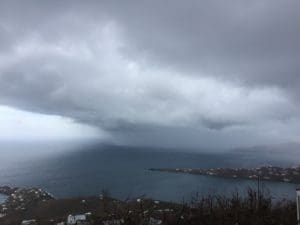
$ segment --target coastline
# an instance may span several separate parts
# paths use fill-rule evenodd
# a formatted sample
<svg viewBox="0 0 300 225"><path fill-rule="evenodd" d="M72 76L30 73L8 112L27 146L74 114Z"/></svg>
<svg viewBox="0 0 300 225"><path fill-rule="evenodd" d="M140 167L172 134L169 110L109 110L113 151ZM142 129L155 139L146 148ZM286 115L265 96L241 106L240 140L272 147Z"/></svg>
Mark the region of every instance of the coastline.
<svg viewBox="0 0 300 225"><path fill-rule="evenodd" d="M295 223L296 206L295 201L287 201L283 198L279 205L273 201L272 197L264 194L263 192L258 195L255 189L251 189L247 190L248 195L243 197L236 194L230 196L220 195L194 196L195 198L189 202L176 203L151 199L144 196L123 201L110 197L109 191L103 191L97 195L73 198L57 199L47 192L37 188L10 188L9 190L15 190L8 198L5 203L0 204L0 224L11 225L21 224L40 225L55 225L68 224L70 220L78 218L82 220L79 224L98 225L124 224L137 225L143 224L147 225L178 224L186 225L197 224L220 224L220 221L226 219L227 224L249 224L249 219L257 224L263 224L265 218L259 217L262 213L272 219L272 224L277 225L289 225ZM231 217L239 212L239 218ZM249 205L250 202L254 203Z"/></svg>
<svg viewBox="0 0 300 225"><path fill-rule="evenodd" d="M242 179L258 181L281 182L295 184L295 185L300 184L300 167L281 168L281 167L266 166L264 167L259 167L250 169L242 168L211 168L207 169L193 168L151 168L147 170L152 171L175 173L188 174L195 175L219 177L229 179Z"/></svg>
<svg viewBox="0 0 300 225"><path fill-rule="evenodd" d="M0 193L0 204L4 203L8 197L8 196Z"/></svg>

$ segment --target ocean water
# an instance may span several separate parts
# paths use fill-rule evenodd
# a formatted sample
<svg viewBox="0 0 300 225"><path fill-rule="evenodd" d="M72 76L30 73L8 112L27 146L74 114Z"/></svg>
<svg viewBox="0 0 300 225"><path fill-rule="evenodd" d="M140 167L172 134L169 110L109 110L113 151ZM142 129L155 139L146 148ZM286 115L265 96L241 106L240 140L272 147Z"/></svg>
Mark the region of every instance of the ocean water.
<svg viewBox="0 0 300 225"><path fill-rule="evenodd" d="M1 204L5 201L7 197L5 195L1 195L0 193L0 204Z"/></svg>
<svg viewBox="0 0 300 225"><path fill-rule="evenodd" d="M229 194L237 190L244 193L248 187L257 188L256 181L230 179L202 176L156 172L149 171L148 168L159 168L163 167L180 168L242 167L254 167L269 164L284 166L289 166L299 162L264 154L232 153L198 153L176 152L170 150L133 147L124 147L98 144L64 145L51 146L40 143L39 145L27 144L21 144L14 147L3 145L1 149L0 170L0 185L6 185L26 187L39 187L45 189L59 198L93 195L97 195L103 190L108 190L112 196L121 199L133 198L143 196L156 199L172 201L187 201L196 194L219 193ZM296 185L286 183L262 182L262 186L270 191L274 198L285 198L294 199Z"/></svg>

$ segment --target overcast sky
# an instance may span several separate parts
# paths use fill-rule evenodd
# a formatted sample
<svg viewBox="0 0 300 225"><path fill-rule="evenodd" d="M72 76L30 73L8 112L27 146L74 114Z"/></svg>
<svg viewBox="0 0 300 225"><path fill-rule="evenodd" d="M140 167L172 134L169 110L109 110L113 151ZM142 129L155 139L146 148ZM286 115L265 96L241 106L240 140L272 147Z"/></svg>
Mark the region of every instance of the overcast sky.
<svg viewBox="0 0 300 225"><path fill-rule="evenodd" d="M0 3L0 139L36 139L98 137L102 140L123 144L165 146L185 148L227 148L291 142L298 142L300 124L300 0L195 0L185 1L179 0L63 1L17 1L7 0Z"/></svg>

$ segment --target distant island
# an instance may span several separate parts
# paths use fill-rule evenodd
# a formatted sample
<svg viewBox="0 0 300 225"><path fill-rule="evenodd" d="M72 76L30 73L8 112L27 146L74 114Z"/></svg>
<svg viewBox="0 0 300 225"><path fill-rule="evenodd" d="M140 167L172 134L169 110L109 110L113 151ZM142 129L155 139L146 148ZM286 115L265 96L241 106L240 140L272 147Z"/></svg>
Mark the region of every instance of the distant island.
<svg viewBox="0 0 300 225"><path fill-rule="evenodd" d="M300 182L300 167L296 167L284 168L272 166L265 166L261 167L248 169L246 168L212 168L208 169L192 168L152 168L148 170L153 171L166 172L177 173L181 173L198 175L213 176L236 179L240 179L261 180L279 182L286 182L290 183L299 184Z"/></svg>

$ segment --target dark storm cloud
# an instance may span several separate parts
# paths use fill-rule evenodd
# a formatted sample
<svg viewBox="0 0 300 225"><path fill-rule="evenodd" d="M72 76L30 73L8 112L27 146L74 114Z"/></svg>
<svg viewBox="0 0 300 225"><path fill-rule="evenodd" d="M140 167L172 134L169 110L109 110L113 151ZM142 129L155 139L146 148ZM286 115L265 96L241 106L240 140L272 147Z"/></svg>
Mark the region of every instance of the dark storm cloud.
<svg viewBox="0 0 300 225"><path fill-rule="evenodd" d="M183 70L198 75L200 70L208 74L242 81L289 86L299 83L299 57L300 47L299 43L300 35L299 16L300 4L295 0L269 2L268 0L245 2L232 0L228 1L190 1L188 4L182 1L129 1L87 1L83 3L79 1L64 1L54 2L50 1L2 2L1 9L2 28L1 32L5 48L10 45L5 43L12 40L19 41L14 35L21 35L21 39L29 35L41 35L46 41L58 41L63 38L80 39L86 33L96 26L111 20L119 24L126 37L126 45L123 50L130 56L138 58L145 57L157 63ZM9 40L8 34L12 35Z"/></svg>
<svg viewBox="0 0 300 225"><path fill-rule="evenodd" d="M170 66L190 71L196 75L201 71L226 79L230 79L257 85L278 85L286 88L299 87L299 74L300 46L298 41L300 37L300 26L299 3L295 1L255 1L249 3L234 1L223 1L210 1L206 4L198 1L198 4L183 6L178 5L173 8L171 16L167 9L163 14L146 13L150 18L137 29L138 34L131 36L133 45L137 46L138 52L143 52L159 62L167 62ZM163 21L161 26L156 24Z"/></svg>
<svg viewBox="0 0 300 225"><path fill-rule="evenodd" d="M190 146L199 144L199 137L217 136L220 140L228 138L227 143L245 143L275 140L280 137L280 141L295 140L294 132L300 128L299 122L300 70L300 25L300 2L291 0L273 1L269 0L239 1L235 0L223 1L208 0L200 1L126 1L0 1L0 103L34 112L59 115L73 118L80 122L94 125L115 135L116 139L131 143L149 143L153 139L158 145L173 137L178 143L183 130L188 138L180 138L180 142ZM214 143L213 138L204 138L202 144ZM231 136L238 133L245 135L237 140ZM279 130L284 130L285 134L281 137Z"/></svg>

